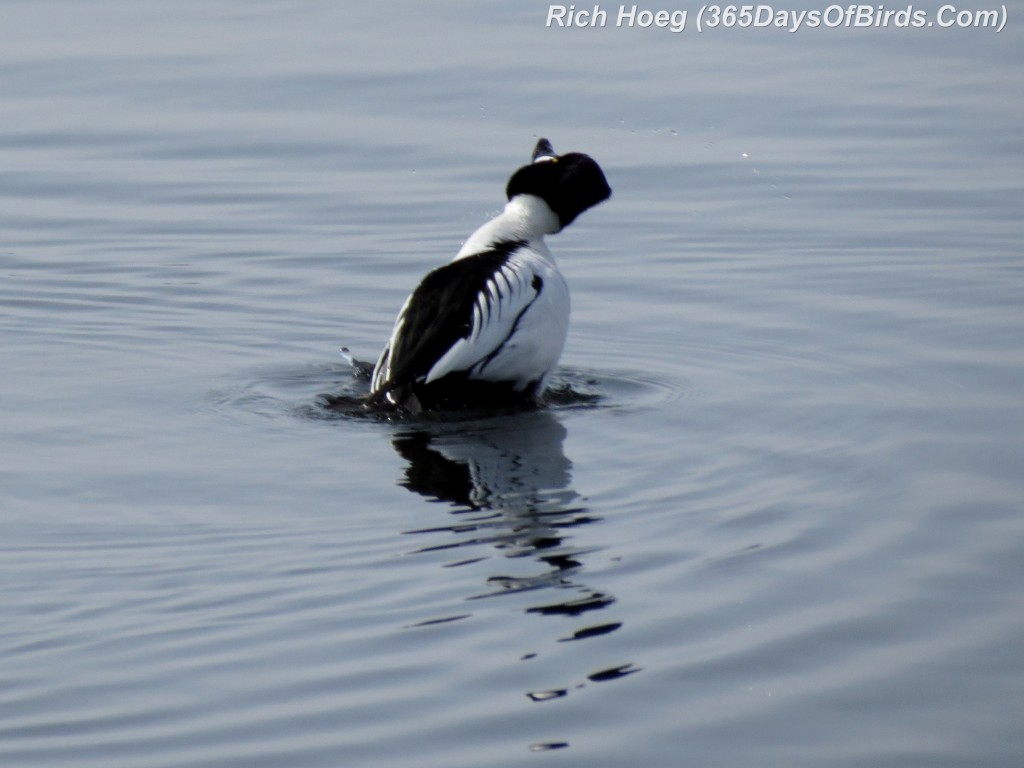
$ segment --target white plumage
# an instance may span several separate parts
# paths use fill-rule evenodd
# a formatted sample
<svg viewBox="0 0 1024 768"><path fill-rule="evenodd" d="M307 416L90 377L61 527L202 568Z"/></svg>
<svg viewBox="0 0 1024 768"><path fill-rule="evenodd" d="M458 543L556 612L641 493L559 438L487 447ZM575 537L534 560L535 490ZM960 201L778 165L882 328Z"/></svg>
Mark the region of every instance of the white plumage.
<svg viewBox="0 0 1024 768"><path fill-rule="evenodd" d="M542 138L534 151L534 162L514 173L507 187L508 202L502 212L471 235L452 262L429 273L406 300L372 374L371 399L411 411L493 405L531 401L540 394L564 347L569 317L569 291L543 238L566 227L579 213L609 197L611 191L598 164L584 154L556 155L548 142Z"/></svg>

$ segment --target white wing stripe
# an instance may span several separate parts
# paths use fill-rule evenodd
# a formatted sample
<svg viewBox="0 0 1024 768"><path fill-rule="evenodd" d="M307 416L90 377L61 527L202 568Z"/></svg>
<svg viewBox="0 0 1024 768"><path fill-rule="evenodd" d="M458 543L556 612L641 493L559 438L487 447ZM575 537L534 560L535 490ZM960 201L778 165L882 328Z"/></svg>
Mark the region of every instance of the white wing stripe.
<svg viewBox="0 0 1024 768"><path fill-rule="evenodd" d="M485 284L473 306L472 325L468 337L457 340L435 363L426 376L427 384L455 371L472 369L493 356L513 332L521 313L531 304L538 294L532 283L534 275L533 268L522 260L514 258L499 269Z"/></svg>
<svg viewBox="0 0 1024 768"><path fill-rule="evenodd" d="M496 313L494 320L500 320L500 312L501 296L493 277L486 282L486 293L481 293L478 299L486 309L486 318L485 323L489 325L492 323L492 313Z"/></svg>

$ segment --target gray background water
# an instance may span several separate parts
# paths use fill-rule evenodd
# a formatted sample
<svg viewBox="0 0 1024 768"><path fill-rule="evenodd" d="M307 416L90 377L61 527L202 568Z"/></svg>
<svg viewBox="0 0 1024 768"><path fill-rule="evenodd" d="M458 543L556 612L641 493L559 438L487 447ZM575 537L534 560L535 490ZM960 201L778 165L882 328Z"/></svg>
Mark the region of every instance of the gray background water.
<svg viewBox="0 0 1024 768"><path fill-rule="evenodd" d="M434 3L232 2L6 2L0 8L0 758L2 766L737 766L1014 766L1024 757L1024 316L1023 8L1011 3L1006 29L685 30L545 29L546 3ZM599 401L520 417L418 427L336 417L317 396L351 387L338 347L374 357L407 290L501 206L503 183L541 135L602 162L616 195L550 242L574 293L573 324L558 381Z"/></svg>

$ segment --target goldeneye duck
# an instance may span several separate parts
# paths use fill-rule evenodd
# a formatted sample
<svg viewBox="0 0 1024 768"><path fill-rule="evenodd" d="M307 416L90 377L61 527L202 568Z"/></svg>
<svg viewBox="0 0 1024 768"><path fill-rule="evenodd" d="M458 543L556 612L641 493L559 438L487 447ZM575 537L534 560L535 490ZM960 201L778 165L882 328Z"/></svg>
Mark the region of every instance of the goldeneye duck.
<svg viewBox="0 0 1024 768"><path fill-rule="evenodd" d="M505 210L474 232L451 262L428 273L402 306L389 339L372 372L370 402L412 412L533 403L537 400L560 356L567 333L570 305L568 288L543 237L561 231L586 210L609 198L611 190L600 167L590 156L580 153L556 154L547 138L538 140L530 163L514 172L507 185Z"/></svg>

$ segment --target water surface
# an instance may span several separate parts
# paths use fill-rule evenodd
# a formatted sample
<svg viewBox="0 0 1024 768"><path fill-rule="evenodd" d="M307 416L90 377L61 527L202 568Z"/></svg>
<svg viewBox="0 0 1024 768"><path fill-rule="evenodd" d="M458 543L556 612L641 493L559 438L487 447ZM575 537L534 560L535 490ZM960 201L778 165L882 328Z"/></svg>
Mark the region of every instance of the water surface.
<svg viewBox="0 0 1024 768"><path fill-rule="evenodd" d="M0 26L0 409L0 580L0 763L15 766L481 766L558 765L1007 766L1022 756L1024 374L1021 35L1012 11L1006 30L688 31L543 28L547 5L483 6L455 1L352 9L328 3L176 3L173 11L129 2L7 3ZM374 358L407 291L501 206L504 183L541 135L602 162L616 195L549 242L573 290L573 327L556 383L564 395L540 412L448 421L351 418L325 407L325 395L358 391L338 348Z"/></svg>

